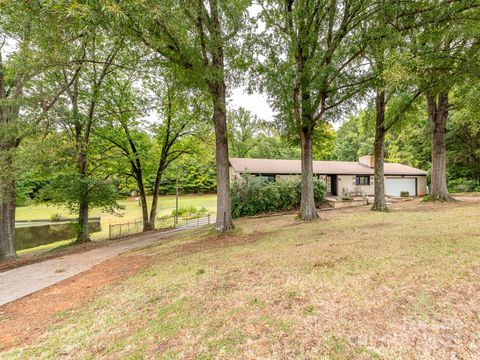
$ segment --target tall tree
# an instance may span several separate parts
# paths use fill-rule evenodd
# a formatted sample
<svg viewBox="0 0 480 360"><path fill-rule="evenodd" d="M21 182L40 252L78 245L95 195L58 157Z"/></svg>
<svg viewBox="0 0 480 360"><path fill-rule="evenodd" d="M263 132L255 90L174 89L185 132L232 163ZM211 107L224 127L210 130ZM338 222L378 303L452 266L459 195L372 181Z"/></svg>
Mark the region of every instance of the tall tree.
<svg viewBox="0 0 480 360"><path fill-rule="evenodd" d="M422 21L424 26L414 32L413 40L414 54L419 60L417 68L420 86L424 91L430 125L431 139L431 151L432 161L430 199L434 201L451 201L447 186L446 151L445 141L446 125L451 107L450 94L455 85L478 73L480 34L478 19L480 8L477 1L454 1L437 4L427 1L428 6L435 7L435 11L421 12L415 11L416 15L409 21L415 22Z"/></svg>
<svg viewBox="0 0 480 360"><path fill-rule="evenodd" d="M48 93L42 93L42 86L45 73L62 60L62 46L65 39L65 33L58 31L60 23L40 6L27 2L9 2L2 4L0 15L0 166L2 170L0 176L0 259L16 257L15 246L15 216L16 170L15 157L16 151L22 140L30 131L33 125L37 124L44 118L47 111L53 106L60 96L78 75L78 65L74 66L75 70L64 86L54 88Z"/></svg>
<svg viewBox="0 0 480 360"><path fill-rule="evenodd" d="M122 29L128 29L133 36L157 54L163 62L182 70L193 86L209 94L213 109L212 120L215 128L217 183L217 211L215 229L224 232L233 227L231 212L229 166L226 94L227 90L226 79L237 64L235 56L240 44L237 40L238 33L245 26L246 10L251 0L220 1L216 0L185 1L171 0L159 2L150 0L140 2L131 0L118 3L110 11Z"/></svg>
<svg viewBox="0 0 480 360"><path fill-rule="evenodd" d="M98 135L114 145L128 162L130 169L128 175L133 177L137 185L142 208L143 227L144 231L155 229L160 189L164 173L172 163L190 151L190 142L183 139L195 134L200 135L202 126L206 124L205 117L209 108L205 108L203 98L200 94L182 88L180 84L176 83L173 74L164 75L155 73L154 78L143 82L144 89L143 94L136 94L129 80L123 81L116 79L112 82L111 90L106 101L109 115L103 120L103 128L96 131ZM154 178L152 189L152 202L149 213L148 209L146 179L151 173ZM141 115L149 115L149 118L155 118L150 125L142 128L142 122ZM149 103L149 109L142 108L142 104ZM147 89L151 90L151 94L145 94Z"/></svg>
<svg viewBox="0 0 480 360"><path fill-rule="evenodd" d="M405 77L398 81L391 82L389 78L389 67L395 64L395 58L398 52L401 52L401 44L394 40L394 28L386 26L384 22L379 30L377 26L375 33L384 30L384 36L379 37L369 45L367 57L369 58L372 73L374 78L373 85L375 95L374 106L375 110L374 115L375 120L374 125L374 196L374 201L371 210L376 211L388 211L385 195L385 176L384 171L385 149L385 139L387 134L394 126L398 126L400 121L404 116L407 111L411 110L414 103L421 94L421 91L410 85L411 78ZM399 78L394 75L397 80Z"/></svg>
<svg viewBox="0 0 480 360"><path fill-rule="evenodd" d="M71 138L75 146L75 153L76 175L67 178L71 185L65 184L65 202L76 205L78 212L78 229L77 242L86 242L90 240L89 233L89 209L92 198L91 193L100 184L92 179L91 175L98 168L90 164L90 145L94 130L102 116L99 110L103 108L107 90L106 86L108 79L115 75L115 71L124 66L122 61L128 58L121 53L125 48L125 42L123 38L111 38L93 23L80 29L81 36L70 44L71 57L67 63L78 63L77 53L81 53L81 68L71 86L67 86L72 70L68 65L54 73L51 80L67 88L65 94L55 108L52 118ZM63 201L61 196L52 197L57 202ZM69 186L71 187L71 194L76 196L67 195Z"/></svg>
<svg viewBox="0 0 480 360"><path fill-rule="evenodd" d="M267 54L267 60L263 61L262 68L266 78L266 86L273 99L274 105L287 120L294 123L299 134L301 147L302 178L300 216L304 220L311 220L318 217L315 205L313 187L313 143L315 127L320 121L325 120L334 115L334 111L360 93L360 87L364 82L365 68L359 59L367 44L362 35L362 24L369 19L376 10L375 3L367 0L319 0L311 1L289 0L287 1L262 1L262 17L267 25L263 38L263 44Z"/></svg>

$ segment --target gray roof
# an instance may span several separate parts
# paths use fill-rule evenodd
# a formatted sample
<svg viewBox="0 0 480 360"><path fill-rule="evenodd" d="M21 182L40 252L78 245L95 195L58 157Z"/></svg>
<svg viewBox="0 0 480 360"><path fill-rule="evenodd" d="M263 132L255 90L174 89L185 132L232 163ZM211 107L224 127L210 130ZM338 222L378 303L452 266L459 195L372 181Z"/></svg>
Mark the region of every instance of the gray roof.
<svg viewBox="0 0 480 360"><path fill-rule="evenodd" d="M230 158L230 164L236 173L274 174L301 174L301 160L295 160L259 159L239 158ZM374 174L374 169L358 162L332 161L313 161L313 170L314 174L322 174L365 175ZM403 175L418 176L427 175L426 171L397 163L385 163L384 170L386 175Z"/></svg>

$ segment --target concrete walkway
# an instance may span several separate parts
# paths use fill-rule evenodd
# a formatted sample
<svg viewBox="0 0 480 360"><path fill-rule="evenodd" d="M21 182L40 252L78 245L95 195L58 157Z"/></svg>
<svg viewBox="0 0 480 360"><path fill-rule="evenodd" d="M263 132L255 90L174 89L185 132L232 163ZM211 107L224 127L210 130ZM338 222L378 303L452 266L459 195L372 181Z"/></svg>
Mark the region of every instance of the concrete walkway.
<svg viewBox="0 0 480 360"><path fill-rule="evenodd" d="M118 240L111 244L94 249L87 252L67 255L14 269L0 273L0 306L28 295L81 273L104 261L127 251L147 246L174 233L186 229L184 228L179 228L168 231L157 233L140 235L127 240Z"/></svg>

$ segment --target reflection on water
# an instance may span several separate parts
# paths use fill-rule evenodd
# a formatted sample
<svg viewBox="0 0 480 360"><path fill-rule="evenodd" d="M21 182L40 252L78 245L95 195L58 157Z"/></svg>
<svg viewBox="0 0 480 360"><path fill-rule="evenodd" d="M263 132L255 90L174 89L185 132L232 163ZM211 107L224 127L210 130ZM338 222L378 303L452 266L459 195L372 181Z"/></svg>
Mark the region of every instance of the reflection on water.
<svg viewBox="0 0 480 360"><path fill-rule="evenodd" d="M71 223L63 223L59 224L52 224L35 226L34 224L26 227L17 227L15 233L16 249L19 250L31 248L63 240L74 239L77 234L75 228L77 224ZM92 233L101 231L101 226L100 222L96 221L94 222L89 222L89 233Z"/></svg>

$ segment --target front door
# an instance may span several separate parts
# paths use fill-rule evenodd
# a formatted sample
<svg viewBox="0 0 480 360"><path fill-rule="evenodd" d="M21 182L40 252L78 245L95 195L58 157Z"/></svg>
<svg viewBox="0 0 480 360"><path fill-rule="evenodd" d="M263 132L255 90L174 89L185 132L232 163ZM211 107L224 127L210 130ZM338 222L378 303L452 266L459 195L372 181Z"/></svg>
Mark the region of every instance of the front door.
<svg viewBox="0 0 480 360"><path fill-rule="evenodd" d="M327 195L331 195L336 196L337 194L337 175L327 175L326 179L327 189Z"/></svg>

